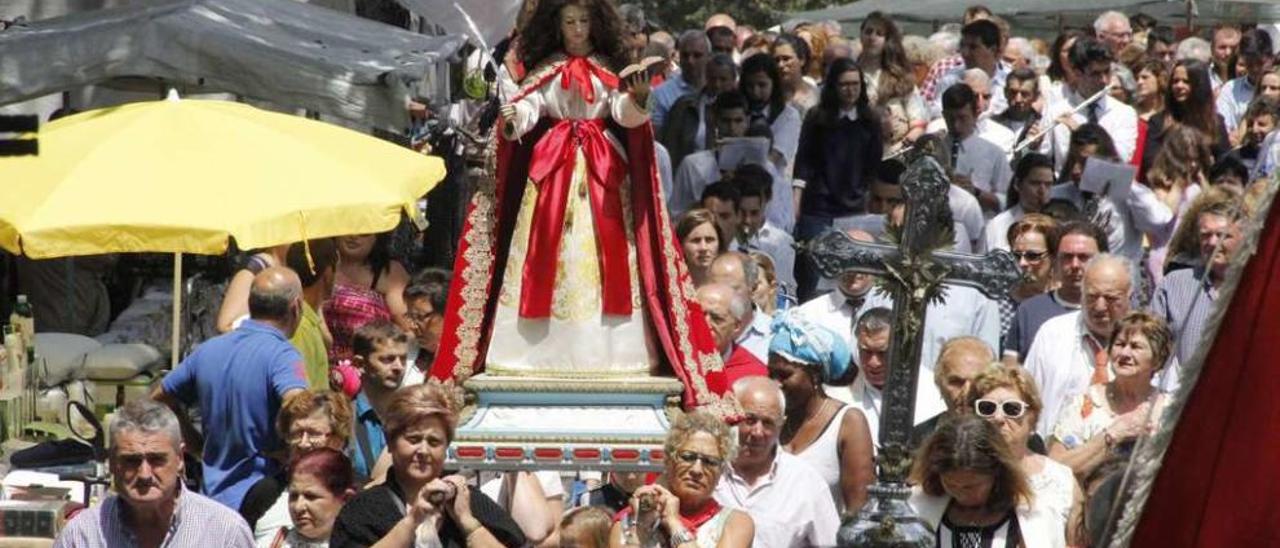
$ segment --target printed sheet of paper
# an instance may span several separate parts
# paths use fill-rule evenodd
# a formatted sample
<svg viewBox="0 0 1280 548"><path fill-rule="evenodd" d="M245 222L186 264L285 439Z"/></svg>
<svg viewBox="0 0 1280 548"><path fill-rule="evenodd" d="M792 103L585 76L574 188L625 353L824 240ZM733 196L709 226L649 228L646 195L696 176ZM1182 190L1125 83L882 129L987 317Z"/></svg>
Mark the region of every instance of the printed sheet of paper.
<svg viewBox="0 0 1280 548"><path fill-rule="evenodd" d="M768 165L769 160L768 155L770 147L769 139L761 137L743 137L739 138L728 138L720 140L718 151L718 162L720 171L731 171L743 164L756 164L762 166Z"/></svg>
<svg viewBox="0 0 1280 548"><path fill-rule="evenodd" d="M1130 191L1130 186L1135 180L1137 169L1134 165L1104 160L1092 157L1087 159L1080 183L1080 190L1098 195L1106 195L1110 197L1113 203L1121 203L1126 199Z"/></svg>

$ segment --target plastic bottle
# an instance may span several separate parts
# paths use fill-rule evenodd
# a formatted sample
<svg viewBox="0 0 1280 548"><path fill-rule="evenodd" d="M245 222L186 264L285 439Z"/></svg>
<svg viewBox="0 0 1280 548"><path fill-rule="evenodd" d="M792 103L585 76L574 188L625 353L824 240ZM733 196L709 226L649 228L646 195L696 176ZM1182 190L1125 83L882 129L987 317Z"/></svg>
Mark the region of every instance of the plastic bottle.
<svg viewBox="0 0 1280 548"><path fill-rule="evenodd" d="M10 317L10 322L15 332L19 335L22 346L24 357L29 357L35 346L35 335L33 310L25 294L19 294L15 305Z"/></svg>

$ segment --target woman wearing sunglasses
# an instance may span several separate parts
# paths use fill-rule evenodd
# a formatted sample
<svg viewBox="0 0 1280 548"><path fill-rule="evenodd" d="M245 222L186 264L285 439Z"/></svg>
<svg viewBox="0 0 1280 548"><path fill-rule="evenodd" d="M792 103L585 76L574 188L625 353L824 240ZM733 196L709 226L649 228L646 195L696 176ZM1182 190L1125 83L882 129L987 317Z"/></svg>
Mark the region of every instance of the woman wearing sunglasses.
<svg viewBox="0 0 1280 548"><path fill-rule="evenodd" d="M1151 381L1171 356L1173 340L1172 333L1162 320L1146 312L1131 312L1119 321L1114 328L1107 348L1112 376L1106 384L1094 384L1064 408L1050 438L1049 456L1071 468L1078 478L1084 478L1112 455L1128 455L1132 450L1136 439L1151 430L1159 418L1164 403Z"/></svg>
<svg viewBox="0 0 1280 548"><path fill-rule="evenodd" d="M1033 445L1043 450L1043 443L1033 431L1042 409L1042 404L1035 382L1023 367L994 364L973 379L965 408L996 425L1008 444L1013 455L1028 479L1036 504L1066 525L1066 535L1070 545L1080 544L1074 537L1082 517L1082 493L1071 469L1032 450ZM1038 443L1031 443L1033 436Z"/></svg>
<svg viewBox="0 0 1280 548"><path fill-rule="evenodd" d="M1011 253L1016 257L1018 266L1024 276L1020 284L1010 291L1007 297L999 302L1001 314L1001 335L1003 340L1010 336L1018 304L1026 300L1056 288L1053 268L1059 240L1058 223L1051 217L1038 213L1029 213L1007 228L1007 240Z"/></svg>
<svg viewBox="0 0 1280 548"><path fill-rule="evenodd" d="M867 488L874 479L872 463L873 447L867 420L860 409L847 405L825 394L823 386L845 376L852 360L849 348L839 335L804 318L793 308L774 319L772 326L773 335L769 348L768 375L780 384L785 396L786 414L780 437L783 448L813 466L827 482L837 507L841 512L854 513L860 510L867 497Z"/></svg>
<svg viewBox="0 0 1280 548"><path fill-rule="evenodd" d="M1011 447L994 423L969 413L953 413L941 421L937 429L926 439L915 458L910 482L917 487L909 502L923 521L935 531L937 546L948 547L981 546L995 548L1056 548L1065 546L1064 525L1058 518L1036 504L1030 484Z"/></svg>
<svg viewBox="0 0 1280 548"><path fill-rule="evenodd" d="M746 513L721 506L712 496L726 464L735 456L734 440L727 425L718 417L709 413L697 411L680 416L670 430L664 445L665 461L664 481L635 489L630 502L612 528L609 544L610 548L659 546L673 548L745 548L751 546L754 535L754 523Z"/></svg>

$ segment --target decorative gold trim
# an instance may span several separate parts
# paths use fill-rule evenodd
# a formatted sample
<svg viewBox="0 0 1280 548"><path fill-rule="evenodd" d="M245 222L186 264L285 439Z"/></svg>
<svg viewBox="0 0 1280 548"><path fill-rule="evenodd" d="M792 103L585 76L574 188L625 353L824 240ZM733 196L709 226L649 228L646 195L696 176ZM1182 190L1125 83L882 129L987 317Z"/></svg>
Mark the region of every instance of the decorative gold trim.
<svg viewBox="0 0 1280 548"><path fill-rule="evenodd" d="M583 444L622 444L638 446L656 446L660 448L665 442L665 436L634 436L630 437L582 435L578 436L560 435L556 436L508 435L486 434L470 435L459 433L451 443L456 445L460 443L483 444L495 445L500 444L534 444L541 445L574 443Z"/></svg>
<svg viewBox="0 0 1280 548"><path fill-rule="evenodd" d="M468 390L474 392L521 392L544 393L554 392L615 394L624 393L635 393L677 395L683 392L683 384L677 379L666 377L631 377L622 382L618 379L538 379L534 380L518 377L495 377L483 374L468 379L463 386Z"/></svg>
<svg viewBox="0 0 1280 548"><path fill-rule="evenodd" d="M463 286L459 293L463 301L458 313L461 321L457 329L459 339L454 351L456 362L454 377L458 382L464 381L474 373L474 365L478 362L480 342L482 338L481 327L493 267L494 247L494 226L497 221L495 206L496 181L491 177L481 177L479 186L472 199L472 207L467 220L471 228L465 235L468 246L463 256L466 261L466 266L461 273Z"/></svg>
<svg viewBox="0 0 1280 548"><path fill-rule="evenodd" d="M628 370L609 370L605 371L593 370L573 370L549 368L538 368L529 370L510 368L493 363L486 363L486 370L500 376L546 379L564 379L568 380L593 379L631 379L648 374L652 367L647 363L632 364ZM619 367L614 364L609 367Z"/></svg>

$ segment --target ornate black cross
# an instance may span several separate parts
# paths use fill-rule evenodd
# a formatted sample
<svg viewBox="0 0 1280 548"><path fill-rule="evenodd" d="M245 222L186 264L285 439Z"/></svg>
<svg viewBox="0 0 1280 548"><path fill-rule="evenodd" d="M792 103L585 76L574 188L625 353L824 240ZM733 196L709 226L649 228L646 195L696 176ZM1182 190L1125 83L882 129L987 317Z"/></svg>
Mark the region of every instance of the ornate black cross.
<svg viewBox="0 0 1280 548"><path fill-rule="evenodd" d="M880 450L877 460L877 483L870 488L870 501L856 517L849 516L839 532L839 546L933 546L933 535L905 504L910 491L905 482L912 463L909 452L923 339L922 335L928 304L945 300L945 283L969 286L994 299L1004 299L1022 278L1013 255L1000 249L983 257L943 250L953 245L954 229L948 198L949 181L943 167L935 158L923 152L915 152L903 179L906 210L902 227L891 227L887 233L897 246L855 241L843 232L831 231L808 243L809 255L824 276L835 277L850 271L877 275L894 302L892 342L888 352L889 370L884 392L884 405L879 433Z"/></svg>

